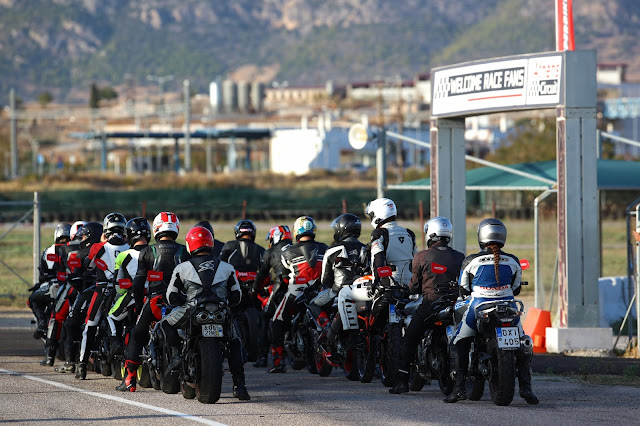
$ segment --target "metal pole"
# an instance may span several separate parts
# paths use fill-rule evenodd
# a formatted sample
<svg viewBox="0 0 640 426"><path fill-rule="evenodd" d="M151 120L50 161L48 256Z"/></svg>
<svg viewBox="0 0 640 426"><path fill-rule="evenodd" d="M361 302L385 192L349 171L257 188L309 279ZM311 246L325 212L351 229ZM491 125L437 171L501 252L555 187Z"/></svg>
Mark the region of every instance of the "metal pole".
<svg viewBox="0 0 640 426"><path fill-rule="evenodd" d="M101 172L104 172L103 173L107 171L107 145L106 136L103 130L101 137Z"/></svg>
<svg viewBox="0 0 640 426"><path fill-rule="evenodd" d="M548 190L534 199L534 259L535 267L534 272L535 288L534 286L535 294L535 307L541 309L543 306L545 296L541 271L540 251L539 220L539 203L550 195L554 191Z"/></svg>
<svg viewBox="0 0 640 426"><path fill-rule="evenodd" d="M636 287L635 285L636 305L635 303L636 311L636 329L637 343L640 342L640 297L637 296L640 294L640 241L636 241L636 253L635 272L634 276ZM640 234L640 203L636 207L636 227L635 231ZM636 350L636 358L640 357L640 354Z"/></svg>
<svg viewBox="0 0 640 426"><path fill-rule="evenodd" d="M190 81L186 79L183 82L184 96L185 118L185 161L184 159L185 167L185 171L190 173L191 169L191 150L190 133L191 115L190 92Z"/></svg>
<svg viewBox="0 0 640 426"><path fill-rule="evenodd" d="M16 109L15 90L11 88L10 93L10 162L11 160L10 178L14 179L18 177L18 158L17 135L17 118Z"/></svg>
<svg viewBox="0 0 640 426"><path fill-rule="evenodd" d="M39 199L38 192L34 192L33 213L33 283L38 282L39 276L39 269L41 252L40 225L41 225L40 221L41 215Z"/></svg>
<svg viewBox="0 0 640 426"><path fill-rule="evenodd" d="M376 155L377 175L377 198L381 198L384 197L384 190L386 186L386 130L384 126L378 131L378 136L377 141L378 143Z"/></svg>

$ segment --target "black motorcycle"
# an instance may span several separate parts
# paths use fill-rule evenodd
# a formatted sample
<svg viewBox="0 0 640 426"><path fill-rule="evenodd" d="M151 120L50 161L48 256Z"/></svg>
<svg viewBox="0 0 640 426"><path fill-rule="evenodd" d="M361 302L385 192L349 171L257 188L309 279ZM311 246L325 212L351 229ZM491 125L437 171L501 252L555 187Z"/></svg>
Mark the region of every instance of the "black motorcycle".
<svg viewBox="0 0 640 426"><path fill-rule="evenodd" d="M317 291L312 287L308 287L296 297L294 303L294 314L292 318L290 327L285 331L284 340L284 346L288 361L294 370L299 370L307 366L310 373L317 374L318 370L316 366L313 349L313 342L309 326L310 317L307 312L309 304L313 298L317 295Z"/></svg>
<svg viewBox="0 0 640 426"><path fill-rule="evenodd" d="M182 362L180 366L170 372L169 375L178 374L180 379L180 389L184 398L189 399L197 398L201 403L211 404L216 402L220 399L223 371L223 360L228 351L226 346L228 341L234 337L230 311L226 302L215 297L211 297L199 301L196 307L191 312L184 326L178 331L182 341L181 353L182 357Z"/></svg>
<svg viewBox="0 0 640 426"><path fill-rule="evenodd" d="M418 346L415 361L412 366L409 382L411 391L419 391L433 379L437 381L441 391L447 396L453 391L454 383L450 373L449 340L448 336L452 330L454 305L458 295L458 289L455 281L436 288L436 294L438 298L431 303L432 313L425 321L427 326L424 334ZM409 303L405 306L404 311L408 318L412 317L422 302L422 297Z"/></svg>
<svg viewBox="0 0 640 426"><path fill-rule="evenodd" d="M258 357L260 348L262 345L261 341L263 334L262 327L264 326L261 313L261 302L251 295L251 290L253 286L257 273L253 272L244 272L236 271L236 275L242 291L242 298L240 304L233 308L233 319L236 330L242 342L244 361L255 362Z"/></svg>

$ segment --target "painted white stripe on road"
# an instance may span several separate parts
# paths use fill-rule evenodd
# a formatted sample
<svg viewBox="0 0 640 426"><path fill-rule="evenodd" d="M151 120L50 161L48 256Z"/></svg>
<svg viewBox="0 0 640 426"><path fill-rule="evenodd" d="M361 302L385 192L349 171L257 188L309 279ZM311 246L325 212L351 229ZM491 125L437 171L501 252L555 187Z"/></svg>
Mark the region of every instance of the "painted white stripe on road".
<svg viewBox="0 0 640 426"><path fill-rule="evenodd" d="M57 382L48 380L33 376L23 374L8 370L0 369L0 373L2 373L14 376L19 376L31 380L44 383L53 386L72 391L117 402L126 404L166 414L188 420L214 426L225 426L224 424L187 414L151 405L114 396L86 390L74 387Z"/></svg>

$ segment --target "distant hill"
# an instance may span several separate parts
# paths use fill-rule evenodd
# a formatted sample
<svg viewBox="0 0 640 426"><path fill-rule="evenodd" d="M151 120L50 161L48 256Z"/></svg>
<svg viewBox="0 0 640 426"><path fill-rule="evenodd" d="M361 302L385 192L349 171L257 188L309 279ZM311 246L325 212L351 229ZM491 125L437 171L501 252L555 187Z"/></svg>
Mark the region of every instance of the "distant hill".
<svg viewBox="0 0 640 426"><path fill-rule="evenodd" d="M191 79L196 90L203 91L216 76L288 81L292 84L322 84L330 78L340 83L400 75L406 78L436 66L483 58L554 50L554 0L360 0L244 0L222 1L181 0L0 0L0 104L7 104L9 87L15 87L21 99L32 100L44 90L50 91L56 100L86 102L91 82L116 86L123 85L127 79L138 85L149 85L146 75L175 75L176 83L185 78ZM573 2L577 49L597 48L599 62L625 62L629 64L629 76L640 80L640 9L637 0L583 0Z"/></svg>

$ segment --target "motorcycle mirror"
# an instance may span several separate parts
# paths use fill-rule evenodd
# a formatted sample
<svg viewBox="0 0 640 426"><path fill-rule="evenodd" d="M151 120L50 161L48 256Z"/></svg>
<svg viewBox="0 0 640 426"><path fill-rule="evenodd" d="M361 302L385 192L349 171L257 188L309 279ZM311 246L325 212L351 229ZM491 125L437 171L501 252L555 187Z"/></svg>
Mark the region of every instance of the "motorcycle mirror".
<svg viewBox="0 0 640 426"><path fill-rule="evenodd" d="M80 268L82 265L80 259L76 258L72 258L67 262L70 267L75 269L76 268Z"/></svg>
<svg viewBox="0 0 640 426"><path fill-rule="evenodd" d="M100 269L102 271L106 271L108 270L108 266L104 260L100 259L95 259L95 263L99 270Z"/></svg>
<svg viewBox="0 0 640 426"><path fill-rule="evenodd" d="M163 279L163 272L161 271L148 271L147 276L147 281L151 282L155 282L162 281Z"/></svg>
<svg viewBox="0 0 640 426"><path fill-rule="evenodd" d="M127 289L131 287L132 285L132 283L130 279L120 279L119 278L118 283L121 289Z"/></svg>
<svg viewBox="0 0 640 426"><path fill-rule="evenodd" d="M48 253L50 254L47 254L46 258L48 261L57 262L59 261L59 256L53 253Z"/></svg>
<svg viewBox="0 0 640 426"><path fill-rule="evenodd" d="M529 269L530 265L529 261L525 259L521 259L520 262L521 268L524 270Z"/></svg>
<svg viewBox="0 0 640 426"><path fill-rule="evenodd" d="M387 266L383 266L385 267L380 267L377 269L378 275L381 278L389 277L392 276L392 271L391 267Z"/></svg>
<svg viewBox="0 0 640 426"><path fill-rule="evenodd" d="M67 274L64 272L57 272L57 273L56 277L59 282L65 282L67 278Z"/></svg>

